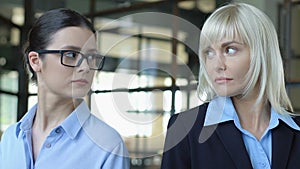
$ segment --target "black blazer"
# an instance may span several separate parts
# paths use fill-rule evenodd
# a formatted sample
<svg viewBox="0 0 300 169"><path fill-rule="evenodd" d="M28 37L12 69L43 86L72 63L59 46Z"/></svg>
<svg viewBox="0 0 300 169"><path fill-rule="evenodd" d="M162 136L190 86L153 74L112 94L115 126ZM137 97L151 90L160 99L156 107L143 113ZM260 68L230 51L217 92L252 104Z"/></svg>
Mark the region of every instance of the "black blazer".
<svg viewBox="0 0 300 169"><path fill-rule="evenodd" d="M167 134L165 142L161 168L164 169L252 169L251 162L243 141L241 132L237 129L232 121L222 123L215 125L203 127L203 125L208 104L207 103L187 111L172 116L169 121ZM272 130L272 169L300 169L300 132L293 129L288 126L284 122L280 121L278 126ZM299 126L300 123L300 117L295 117L294 120Z"/></svg>

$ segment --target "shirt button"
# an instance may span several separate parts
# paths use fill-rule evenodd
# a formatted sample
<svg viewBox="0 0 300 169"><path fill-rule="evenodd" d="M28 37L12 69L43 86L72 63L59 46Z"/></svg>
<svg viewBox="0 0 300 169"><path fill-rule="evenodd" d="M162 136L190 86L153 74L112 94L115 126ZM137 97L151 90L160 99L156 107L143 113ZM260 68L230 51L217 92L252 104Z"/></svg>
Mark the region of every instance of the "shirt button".
<svg viewBox="0 0 300 169"><path fill-rule="evenodd" d="M265 168L266 167L266 163L262 162L260 164L262 168Z"/></svg>
<svg viewBox="0 0 300 169"><path fill-rule="evenodd" d="M56 133L60 133L61 131L60 127L59 129L58 127L55 131Z"/></svg>
<svg viewBox="0 0 300 169"><path fill-rule="evenodd" d="M51 145L52 144L48 143L44 146L47 148L51 148Z"/></svg>

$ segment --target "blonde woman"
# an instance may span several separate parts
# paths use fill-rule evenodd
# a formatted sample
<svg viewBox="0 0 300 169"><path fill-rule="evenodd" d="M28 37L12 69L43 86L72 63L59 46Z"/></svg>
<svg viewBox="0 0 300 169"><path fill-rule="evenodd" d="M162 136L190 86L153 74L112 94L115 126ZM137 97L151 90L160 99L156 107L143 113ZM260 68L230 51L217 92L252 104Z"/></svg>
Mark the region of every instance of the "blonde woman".
<svg viewBox="0 0 300 169"><path fill-rule="evenodd" d="M300 168L300 126L300 119L294 112L285 89L284 72L276 31L270 19L260 10L250 5L242 3L232 3L217 9L206 21L201 32L199 53L200 65L198 95L205 103L198 107L172 116L169 122L162 163L162 169L231 169L235 168L242 169L272 169Z"/></svg>

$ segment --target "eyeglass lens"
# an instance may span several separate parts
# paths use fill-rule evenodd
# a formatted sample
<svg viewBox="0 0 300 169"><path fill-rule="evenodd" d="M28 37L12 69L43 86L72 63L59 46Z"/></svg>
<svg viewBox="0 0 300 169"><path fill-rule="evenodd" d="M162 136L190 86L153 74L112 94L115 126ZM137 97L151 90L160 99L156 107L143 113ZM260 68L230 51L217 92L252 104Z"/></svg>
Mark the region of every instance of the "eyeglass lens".
<svg viewBox="0 0 300 169"><path fill-rule="evenodd" d="M63 53L62 54L62 62L64 65L71 66L75 67L80 66L84 59L87 59L87 62L90 68L93 69L98 69L102 68L103 60L103 56L100 55L95 53L87 54L85 54L85 55L79 52L73 51L67 51Z"/></svg>

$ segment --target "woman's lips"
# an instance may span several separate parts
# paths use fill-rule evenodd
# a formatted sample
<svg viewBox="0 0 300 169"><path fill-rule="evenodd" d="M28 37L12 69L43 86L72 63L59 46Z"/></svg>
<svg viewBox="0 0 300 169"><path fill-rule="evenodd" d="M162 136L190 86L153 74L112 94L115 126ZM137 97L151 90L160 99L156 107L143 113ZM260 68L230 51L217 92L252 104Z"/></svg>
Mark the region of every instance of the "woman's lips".
<svg viewBox="0 0 300 169"><path fill-rule="evenodd" d="M76 80L72 80L72 83L75 83L80 85L84 85L88 84L88 81L84 79L78 79Z"/></svg>
<svg viewBox="0 0 300 169"><path fill-rule="evenodd" d="M222 84L227 83L233 80L232 78L222 77L218 77L220 78L216 78L215 81L217 84Z"/></svg>

